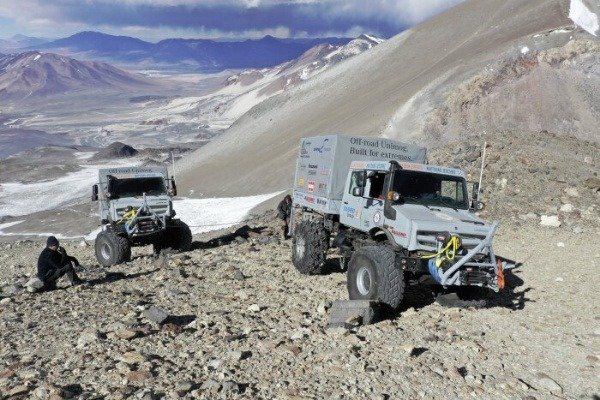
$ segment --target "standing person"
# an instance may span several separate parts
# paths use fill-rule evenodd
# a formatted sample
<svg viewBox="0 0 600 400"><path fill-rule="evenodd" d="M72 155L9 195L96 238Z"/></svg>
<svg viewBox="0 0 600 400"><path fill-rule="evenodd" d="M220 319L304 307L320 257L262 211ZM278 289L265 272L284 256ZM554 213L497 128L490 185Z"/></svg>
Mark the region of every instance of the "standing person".
<svg viewBox="0 0 600 400"><path fill-rule="evenodd" d="M282 220L282 226L284 240L290 238L289 233L288 235L289 230L289 226L292 207L292 200L290 195L286 195L283 200L279 204L277 209L278 213L278 217Z"/></svg>
<svg viewBox="0 0 600 400"><path fill-rule="evenodd" d="M68 255L65 249L59 246L59 242L57 238L53 236L49 236L47 240L46 247L41 253L38 259L37 273L38 277L43 283L43 290L51 290L56 288L56 283L59 278L66 275L68 281L71 286L82 282L76 274L74 268L80 264L77 259Z"/></svg>

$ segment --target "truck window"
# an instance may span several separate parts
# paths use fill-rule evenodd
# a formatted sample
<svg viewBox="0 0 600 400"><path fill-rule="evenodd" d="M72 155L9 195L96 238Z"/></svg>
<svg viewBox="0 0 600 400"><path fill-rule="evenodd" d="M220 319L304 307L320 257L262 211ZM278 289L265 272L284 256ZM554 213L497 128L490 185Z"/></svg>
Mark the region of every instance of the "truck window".
<svg viewBox="0 0 600 400"><path fill-rule="evenodd" d="M362 171L353 171L351 175L351 180L349 190L349 194L353 194L353 189L357 187L364 187L365 185L366 172L364 170Z"/></svg>
<svg viewBox="0 0 600 400"><path fill-rule="evenodd" d="M384 199L383 192L384 182L386 173L379 172L369 178L370 183L369 198Z"/></svg>
<svg viewBox="0 0 600 400"><path fill-rule="evenodd" d="M402 171L396 174L393 187L395 191L399 193L405 203L421 204L428 206L436 206L449 207L459 209L468 209L468 202L466 197L465 182L463 178L457 177L413 171Z"/></svg>
<svg viewBox="0 0 600 400"><path fill-rule="evenodd" d="M119 179L113 178L111 182L111 195L113 198L124 197L137 197L141 196L145 193L150 196L166 194L166 189L164 179L160 177L150 177L146 178L133 178Z"/></svg>

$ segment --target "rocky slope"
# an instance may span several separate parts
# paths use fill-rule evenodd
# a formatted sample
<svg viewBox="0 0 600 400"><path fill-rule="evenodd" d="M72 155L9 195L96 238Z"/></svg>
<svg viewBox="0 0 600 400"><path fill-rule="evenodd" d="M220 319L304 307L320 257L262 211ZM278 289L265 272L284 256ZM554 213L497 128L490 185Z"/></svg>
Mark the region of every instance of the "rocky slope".
<svg viewBox="0 0 600 400"><path fill-rule="evenodd" d="M20 99L61 94L72 91L86 89L106 89L121 90L137 88L157 88L157 83L142 76L123 71L108 64L86 61L80 61L51 53L28 52L15 54L0 56L0 99Z"/></svg>
<svg viewBox="0 0 600 400"><path fill-rule="evenodd" d="M300 137L333 133L373 135L421 143L432 148L460 139L476 140L484 132L488 138L504 132L541 132L576 137L587 142L599 141L597 132L600 77L597 38L575 27L568 17L569 3L562 0L539 0L524 2L512 1L468 1L393 38L319 75L301 87L271 98L250 110L217 140L188 157L182 179L185 187L211 195L251 194L287 188L291 180ZM254 166L248 173L239 174L239 164Z"/></svg>
<svg viewBox="0 0 600 400"><path fill-rule="evenodd" d="M70 253L77 255L85 267L80 273L89 284L40 294L28 294L21 286L30 274L42 243L29 241L2 245L0 255L0 398L104 398L108 399L201 398L372 398L473 398L494 399L594 398L600 389L600 336L594 278L600 263L600 234L574 235L566 228L519 227L509 223L502 226L496 241L497 253L523 263L509 278L507 290L500 294L470 302L462 302L447 293L435 300L427 286L413 286L408 292L401 313L372 326L327 329L329 306L334 299L346 298L345 275L336 271L338 264L333 254L328 276L299 276L290 262L289 242L281 242L272 234L278 230L271 214L254 219L245 229L198 237L191 252L152 260L147 249L136 249L133 262L103 270L94 263L93 250L76 242L64 243Z"/></svg>

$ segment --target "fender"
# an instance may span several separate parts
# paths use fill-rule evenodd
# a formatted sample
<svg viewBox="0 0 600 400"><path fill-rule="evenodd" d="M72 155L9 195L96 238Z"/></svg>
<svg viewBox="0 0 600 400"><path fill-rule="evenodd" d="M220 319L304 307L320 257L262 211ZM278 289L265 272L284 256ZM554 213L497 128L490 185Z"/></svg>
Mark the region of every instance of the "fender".
<svg viewBox="0 0 600 400"><path fill-rule="evenodd" d="M382 232L386 235L387 241L395 251L398 251L402 248L395 241L394 237L388 229L381 227L376 227L378 228L373 228L369 233L370 237L373 239L378 232Z"/></svg>

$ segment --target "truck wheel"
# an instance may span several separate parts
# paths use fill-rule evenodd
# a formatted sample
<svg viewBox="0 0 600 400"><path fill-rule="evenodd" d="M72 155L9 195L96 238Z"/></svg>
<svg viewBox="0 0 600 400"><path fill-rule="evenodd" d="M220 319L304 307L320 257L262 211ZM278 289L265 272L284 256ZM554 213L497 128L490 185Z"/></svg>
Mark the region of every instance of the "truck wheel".
<svg viewBox="0 0 600 400"><path fill-rule="evenodd" d="M325 228L317 222L311 221L302 221L298 226L295 232L293 240L293 245L292 260L295 267L301 274L308 275L317 275L322 273L326 258L326 254L329 243L329 234Z"/></svg>
<svg viewBox="0 0 600 400"><path fill-rule="evenodd" d="M350 300L370 300L379 301L383 306L391 311L398 309L403 298L405 284L403 271L396 267L395 258L395 253L390 247L384 246L365 246L355 251L352 256L349 262L347 281L347 286Z"/></svg>
<svg viewBox="0 0 600 400"><path fill-rule="evenodd" d="M180 220L172 220L170 224L167 228L165 233L164 242L162 245L162 248L170 248L174 250L181 251L188 251L191 249L192 241L192 235L191 230L188 225L184 222Z"/></svg>
<svg viewBox="0 0 600 400"><path fill-rule="evenodd" d="M98 234L98 235L95 241L95 253L98 263L105 267L122 263L130 260L131 256L131 247L129 241L124 237L111 232L104 231Z"/></svg>

